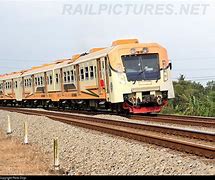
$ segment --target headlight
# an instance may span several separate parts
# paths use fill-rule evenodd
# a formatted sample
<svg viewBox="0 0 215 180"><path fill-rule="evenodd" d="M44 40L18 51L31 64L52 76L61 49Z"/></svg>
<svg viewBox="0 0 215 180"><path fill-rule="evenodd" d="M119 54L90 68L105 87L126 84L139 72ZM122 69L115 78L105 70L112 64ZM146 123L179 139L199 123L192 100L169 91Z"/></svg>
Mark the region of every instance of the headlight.
<svg viewBox="0 0 215 180"><path fill-rule="evenodd" d="M143 53L148 53L149 51L150 50L146 47L143 48Z"/></svg>
<svg viewBox="0 0 215 180"><path fill-rule="evenodd" d="M130 52L133 56L136 52L136 49L134 48L133 47L130 51Z"/></svg>

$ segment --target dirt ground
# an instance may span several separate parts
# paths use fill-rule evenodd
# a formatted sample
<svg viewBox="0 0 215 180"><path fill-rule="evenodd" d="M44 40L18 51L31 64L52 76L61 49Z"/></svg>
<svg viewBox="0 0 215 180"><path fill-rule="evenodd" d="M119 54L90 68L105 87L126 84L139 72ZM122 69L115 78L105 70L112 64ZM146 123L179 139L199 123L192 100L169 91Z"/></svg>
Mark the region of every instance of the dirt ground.
<svg viewBox="0 0 215 180"><path fill-rule="evenodd" d="M40 150L34 145L29 144L27 145L21 144L23 143L19 140L12 138L4 133L0 130L0 175L49 175L49 172L51 164L50 155L44 154L42 154Z"/></svg>

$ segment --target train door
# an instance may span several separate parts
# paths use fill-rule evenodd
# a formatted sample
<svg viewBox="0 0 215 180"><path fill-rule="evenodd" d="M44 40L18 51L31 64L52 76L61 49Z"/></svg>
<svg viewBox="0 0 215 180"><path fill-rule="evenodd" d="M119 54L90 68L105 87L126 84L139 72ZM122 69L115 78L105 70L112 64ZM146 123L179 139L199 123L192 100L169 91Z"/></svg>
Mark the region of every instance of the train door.
<svg viewBox="0 0 215 180"><path fill-rule="evenodd" d="M53 71L53 90L57 92L61 91L61 73L60 69L56 69L54 70Z"/></svg>
<svg viewBox="0 0 215 180"><path fill-rule="evenodd" d="M17 83L16 94L16 100L18 101L22 101L23 97L23 86L22 77L21 77L17 79L16 78Z"/></svg>
<svg viewBox="0 0 215 180"><path fill-rule="evenodd" d="M108 58L104 57L102 58L101 59L101 82L100 80L101 87L105 88L107 94L108 92L109 94L109 81L108 68L107 59Z"/></svg>

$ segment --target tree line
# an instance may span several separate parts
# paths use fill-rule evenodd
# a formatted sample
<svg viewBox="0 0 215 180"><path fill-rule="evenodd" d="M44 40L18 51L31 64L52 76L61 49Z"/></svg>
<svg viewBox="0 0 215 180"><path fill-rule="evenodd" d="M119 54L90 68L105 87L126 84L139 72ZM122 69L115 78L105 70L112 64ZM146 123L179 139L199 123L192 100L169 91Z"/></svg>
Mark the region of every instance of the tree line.
<svg viewBox="0 0 215 180"><path fill-rule="evenodd" d="M201 84L194 81L189 81L185 80L185 76L181 74L177 81L174 81L173 83L175 94L175 98L170 100L169 100L168 104L162 111L162 113L167 114L192 115L190 116L204 116L215 117L215 81L208 81L205 87Z"/></svg>

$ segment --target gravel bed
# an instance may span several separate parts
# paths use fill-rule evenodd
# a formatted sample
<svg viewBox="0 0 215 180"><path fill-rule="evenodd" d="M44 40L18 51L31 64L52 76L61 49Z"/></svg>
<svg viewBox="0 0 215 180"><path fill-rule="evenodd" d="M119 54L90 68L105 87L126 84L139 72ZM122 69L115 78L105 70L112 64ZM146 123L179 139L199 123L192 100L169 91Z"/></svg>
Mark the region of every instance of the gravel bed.
<svg viewBox="0 0 215 180"><path fill-rule="evenodd" d="M176 151L158 146L118 137L88 129L72 126L51 120L48 118L40 116L32 116L11 112L4 111L0 110L0 127L5 133L7 129L7 115L10 115L11 119L11 126L13 131L12 136L18 137L20 141L24 141L23 132L25 120L28 124L29 138L29 143L36 144L40 146L46 154L53 156L53 139L57 137L59 141L60 157L60 166L70 175L151 175L215 175L215 160L208 159ZM50 168L53 166L50 163Z"/></svg>

